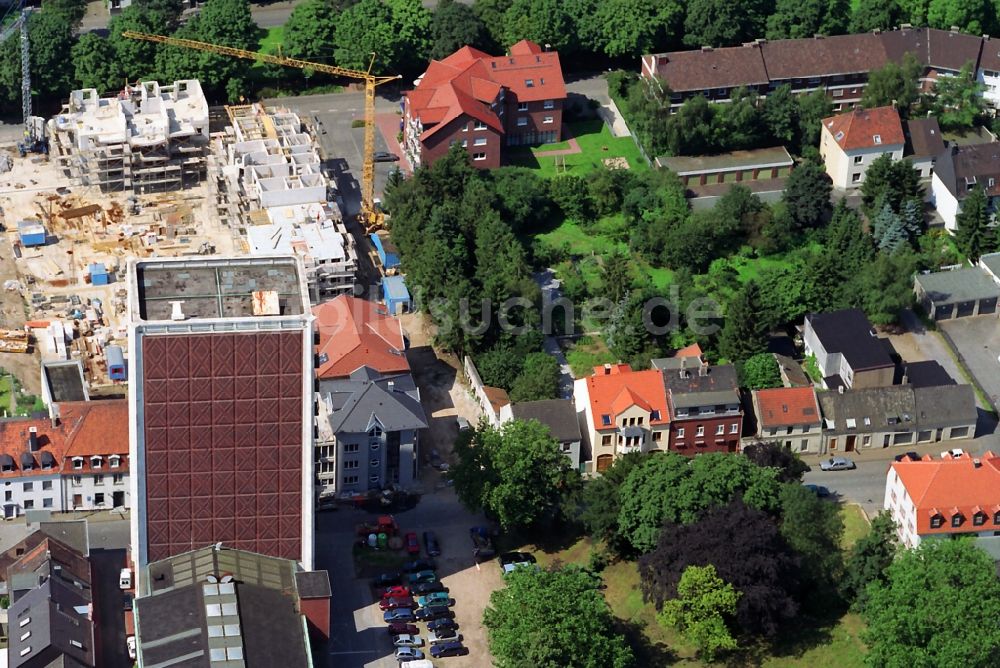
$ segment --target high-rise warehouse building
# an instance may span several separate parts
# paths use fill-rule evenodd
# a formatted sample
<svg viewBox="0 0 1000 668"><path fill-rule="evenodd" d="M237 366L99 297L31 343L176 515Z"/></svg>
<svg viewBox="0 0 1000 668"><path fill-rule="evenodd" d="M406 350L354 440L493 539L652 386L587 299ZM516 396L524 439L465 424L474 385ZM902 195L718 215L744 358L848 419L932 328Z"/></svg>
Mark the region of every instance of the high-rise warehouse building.
<svg viewBox="0 0 1000 668"><path fill-rule="evenodd" d="M309 571L313 560L313 321L303 269L298 259L290 256L135 260L129 261L130 435L133 557L140 570L149 563L218 542L230 547L298 561Z"/></svg>

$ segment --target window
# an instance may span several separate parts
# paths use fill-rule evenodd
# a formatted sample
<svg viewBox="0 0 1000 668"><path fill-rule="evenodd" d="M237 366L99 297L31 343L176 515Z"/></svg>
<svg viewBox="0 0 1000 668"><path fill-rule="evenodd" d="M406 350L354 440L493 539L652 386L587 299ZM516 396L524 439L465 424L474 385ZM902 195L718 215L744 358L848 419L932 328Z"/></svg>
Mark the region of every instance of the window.
<svg viewBox="0 0 1000 668"><path fill-rule="evenodd" d="M461 144L462 148L467 148L468 146L468 141L466 140L462 140Z"/></svg>
<svg viewBox="0 0 1000 668"><path fill-rule="evenodd" d="M995 513L993 523L996 525L1000 525L1000 511L999 511Z"/></svg>
<svg viewBox="0 0 1000 668"><path fill-rule="evenodd" d="M34 508L34 501L30 499L24 501L24 508L25 510L29 510Z"/></svg>
<svg viewBox="0 0 1000 668"><path fill-rule="evenodd" d="M381 438L383 434L382 429L378 425L374 425L369 432L369 438Z"/></svg>
<svg viewBox="0 0 1000 668"><path fill-rule="evenodd" d="M42 490L52 490L53 486L52 480L42 481Z"/></svg>
<svg viewBox="0 0 1000 668"><path fill-rule="evenodd" d="M851 177L852 183L857 183L859 182L861 178L861 174L859 173L853 173Z"/></svg>
<svg viewBox="0 0 1000 668"><path fill-rule="evenodd" d="M724 435L725 431L725 426L721 424L716 426L716 435Z"/></svg>
<svg viewBox="0 0 1000 668"><path fill-rule="evenodd" d="M78 487L82 485L82 477L78 475L74 475L72 478L72 482L71 483L73 487Z"/></svg>
<svg viewBox="0 0 1000 668"><path fill-rule="evenodd" d="M964 519L961 514L956 514L952 516L951 523L951 527L960 527Z"/></svg>
<svg viewBox="0 0 1000 668"><path fill-rule="evenodd" d="M605 414L601 417L602 421L602 425L607 426L611 425L612 423L610 414Z"/></svg>
<svg viewBox="0 0 1000 668"><path fill-rule="evenodd" d="M473 156L473 160L476 161L483 161L486 159L486 155L485 151L480 153L474 153Z"/></svg>
<svg viewBox="0 0 1000 668"><path fill-rule="evenodd" d="M52 498L44 498L43 501L43 507L46 508L52 508L53 506L53 502Z"/></svg>
<svg viewBox="0 0 1000 668"><path fill-rule="evenodd" d="M930 526L932 528L940 528L943 523L943 518L939 515L935 515L931 517Z"/></svg>
<svg viewBox="0 0 1000 668"><path fill-rule="evenodd" d="M551 124L554 122L554 118L551 116L545 116L543 119L543 124Z"/></svg>
<svg viewBox="0 0 1000 668"><path fill-rule="evenodd" d="M343 481L343 485L352 485L357 484L359 480L359 476L344 476Z"/></svg>
<svg viewBox="0 0 1000 668"><path fill-rule="evenodd" d="M654 431L652 435L652 440L655 442L660 442L662 439L662 432L658 431Z"/></svg>
<svg viewBox="0 0 1000 668"><path fill-rule="evenodd" d="M977 512L973 517L973 522L974 526L982 526L985 522L986 518L985 514L981 512Z"/></svg>
<svg viewBox="0 0 1000 668"><path fill-rule="evenodd" d="M602 445L607 446L607 445L611 445L612 436L608 435L603 435L602 438Z"/></svg>
<svg viewBox="0 0 1000 668"><path fill-rule="evenodd" d="M344 470L353 470L359 468L359 460L345 460L343 463Z"/></svg>
<svg viewBox="0 0 1000 668"><path fill-rule="evenodd" d="M517 121L517 125L518 127L522 127L527 126L528 122L528 121L527 117L518 117Z"/></svg>
<svg viewBox="0 0 1000 668"><path fill-rule="evenodd" d="M678 428L677 433L678 438L684 438L685 434L685 428Z"/></svg>
<svg viewBox="0 0 1000 668"><path fill-rule="evenodd" d="M487 143L487 138L485 137L477 137L474 141L474 146L485 146Z"/></svg>
<svg viewBox="0 0 1000 668"><path fill-rule="evenodd" d="M739 429L739 424L737 423L732 423L730 427L730 433L733 434L737 434Z"/></svg>
<svg viewBox="0 0 1000 668"><path fill-rule="evenodd" d="M554 109L554 100L545 100L543 104L543 109L548 110Z"/></svg>
<svg viewBox="0 0 1000 668"><path fill-rule="evenodd" d="M857 165L861 164L863 160L863 156L858 155L860 156L854 156L853 160L855 165Z"/></svg>
<svg viewBox="0 0 1000 668"><path fill-rule="evenodd" d="M474 130L486 130L487 128L486 124L484 122L480 121L476 121L475 125L474 126Z"/></svg>
<svg viewBox="0 0 1000 668"><path fill-rule="evenodd" d="M876 135L873 135L873 141L875 145L881 145L882 141L882 137L878 134L874 134Z"/></svg>
<svg viewBox="0 0 1000 668"><path fill-rule="evenodd" d="M374 452L379 450L380 448L380 442L377 440L372 440L370 443L370 450Z"/></svg>
<svg viewBox="0 0 1000 668"><path fill-rule="evenodd" d="M11 501L12 499L12 491L8 490L6 491L5 492L5 501Z"/></svg>
<svg viewBox="0 0 1000 668"><path fill-rule="evenodd" d="M92 468L97 469L101 468L103 459L99 456L95 456L91 458L91 464Z"/></svg>
<svg viewBox="0 0 1000 668"><path fill-rule="evenodd" d="M114 474L113 477L113 484L115 485L119 485L123 484L124 478L123 474ZM332 466L330 470L332 471Z"/></svg>
<svg viewBox="0 0 1000 668"><path fill-rule="evenodd" d="M116 455L109 457L109 464L111 468L117 468L120 466L120 462L121 458Z"/></svg>
<svg viewBox="0 0 1000 668"><path fill-rule="evenodd" d="M528 103L526 102L519 102L518 105L517 110L520 112L527 112L528 110Z"/></svg>
<svg viewBox="0 0 1000 668"><path fill-rule="evenodd" d="M33 483L31 482L24 482L23 485L23 491L27 492L33 490Z"/></svg>
<svg viewBox="0 0 1000 668"><path fill-rule="evenodd" d="M704 436L704 426L699 425L696 430L696 436Z"/></svg>
<svg viewBox="0 0 1000 668"><path fill-rule="evenodd" d="M533 79L526 79L525 82L525 86L529 88L534 87L534 83Z"/></svg>
<svg viewBox="0 0 1000 668"><path fill-rule="evenodd" d="M640 416L640 417L637 418L637 423L639 426L643 425L644 419L644 418Z"/></svg>
<svg viewBox="0 0 1000 668"><path fill-rule="evenodd" d="M650 416L650 420L651 422L660 420L660 411L658 410L653 410Z"/></svg>
<svg viewBox="0 0 1000 668"><path fill-rule="evenodd" d="M359 451L359 444L355 443L349 443L344 445L344 453L355 453Z"/></svg>

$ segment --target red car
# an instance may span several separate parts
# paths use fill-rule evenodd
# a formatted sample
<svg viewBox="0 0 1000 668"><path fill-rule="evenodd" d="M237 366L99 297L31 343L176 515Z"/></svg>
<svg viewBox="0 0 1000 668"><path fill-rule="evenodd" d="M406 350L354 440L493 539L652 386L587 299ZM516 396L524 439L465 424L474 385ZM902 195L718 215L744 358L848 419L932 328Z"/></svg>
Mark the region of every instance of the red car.
<svg viewBox="0 0 1000 668"><path fill-rule="evenodd" d="M391 586L385 589L381 597L383 599L401 597L411 597L411 592L409 588L410 587L397 585L395 586Z"/></svg>
<svg viewBox="0 0 1000 668"><path fill-rule="evenodd" d="M412 598L406 597L394 597L383 599L379 602L380 609L384 611L400 608L416 608L416 603Z"/></svg>
<svg viewBox="0 0 1000 668"><path fill-rule="evenodd" d="M414 532L410 532L405 535L406 551L411 555L419 555L421 550L417 534Z"/></svg>
<svg viewBox="0 0 1000 668"><path fill-rule="evenodd" d="M387 629L390 635L399 635L403 634L412 635L419 635L419 630L415 625L402 622L395 622L388 624Z"/></svg>

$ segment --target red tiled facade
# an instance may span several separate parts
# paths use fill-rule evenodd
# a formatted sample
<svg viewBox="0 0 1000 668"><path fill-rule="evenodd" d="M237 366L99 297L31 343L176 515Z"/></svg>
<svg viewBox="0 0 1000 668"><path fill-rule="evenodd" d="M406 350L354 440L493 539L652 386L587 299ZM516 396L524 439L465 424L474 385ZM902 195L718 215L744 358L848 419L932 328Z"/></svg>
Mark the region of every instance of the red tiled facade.
<svg viewBox="0 0 1000 668"><path fill-rule="evenodd" d="M220 541L231 547L289 559L300 559L302 544L302 520L303 340L301 332L264 333L258 332L146 336L142 338L143 436L145 444L145 490L148 561L154 561Z"/></svg>

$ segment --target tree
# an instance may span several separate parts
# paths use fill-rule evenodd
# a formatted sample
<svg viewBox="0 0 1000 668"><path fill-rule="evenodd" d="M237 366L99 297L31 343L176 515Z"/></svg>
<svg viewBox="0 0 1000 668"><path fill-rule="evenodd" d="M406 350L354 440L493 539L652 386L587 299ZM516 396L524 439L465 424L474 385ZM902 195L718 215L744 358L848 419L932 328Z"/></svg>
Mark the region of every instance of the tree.
<svg viewBox="0 0 1000 668"><path fill-rule="evenodd" d="M562 211L565 216L585 224L589 222L592 215L593 206L590 200L589 190L586 182L583 178L570 174L561 174L550 180L549 185L549 191L551 199Z"/></svg>
<svg viewBox="0 0 1000 668"><path fill-rule="evenodd" d="M865 173L865 179L861 186L864 205L868 211L873 211L874 204L882 198L882 204L888 204L892 212L899 212L904 201L911 199L921 199L922 190L919 173L909 160L893 161L891 154L882 154L871 163Z"/></svg>
<svg viewBox="0 0 1000 668"><path fill-rule="evenodd" d="M499 343L477 356L475 361L477 369L484 384L490 386L502 388L509 391L522 370L524 361L521 355L510 346L504 343Z"/></svg>
<svg viewBox="0 0 1000 668"><path fill-rule="evenodd" d="M758 284L751 279L735 296L727 306L724 324L720 333L719 342L720 353L726 358L733 361L747 360L757 354L766 352L769 339L768 319L762 313L762 300Z"/></svg>
<svg viewBox="0 0 1000 668"><path fill-rule="evenodd" d="M517 167L503 167L489 172L493 179L493 183L497 198L497 207L503 220L508 223L513 231L532 233L540 226L548 222L552 212L552 202L549 196L548 183L534 170Z"/></svg>
<svg viewBox="0 0 1000 668"><path fill-rule="evenodd" d="M985 113L985 102L982 96L984 84L976 80L974 64L970 62L965 64L957 75L939 78L935 83L933 95L924 97L923 105L929 113L937 118L942 129L946 131L950 130L971 128Z"/></svg>
<svg viewBox="0 0 1000 668"><path fill-rule="evenodd" d="M672 155L699 155L709 152L713 148L715 108L701 95L695 95L684 102L666 122L666 132L665 139L666 147Z"/></svg>
<svg viewBox="0 0 1000 668"><path fill-rule="evenodd" d="M505 530L530 528L559 518L563 511L563 503L579 483L579 473L571 468L569 460L560 450L547 427L536 421L512 420L498 430L487 425L472 431L468 437L459 438L454 447L459 460L450 474L459 498L469 509L482 509L497 520Z"/></svg>
<svg viewBox="0 0 1000 668"><path fill-rule="evenodd" d="M504 14L503 40L502 45L509 46L523 39L527 39L541 45L549 44L564 57L580 49L575 36L575 22L566 3L561 0L512 0Z"/></svg>
<svg viewBox="0 0 1000 668"><path fill-rule="evenodd" d="M796 97L799 107L799 136L800 142L799 151L800 155L806 147L818 147L823 119L831 115L833 108L832 102L824 90L818 89L810 93Z"/></svg>
<svg viewBox="0 0 1000 668"><path fill-rule="evenodd" d="M335 44L337 26L341 10L337 8L328 0L306 0L294 7L285 25L283 47L284 54L293 58L317 61L328 55L331 45Z"/></svg>
<svg viewBox="0 0 1000 668"><path fill-rule="evenodd" d="M741 3L733 3L726 0L690 0L687 4L687 12L684 25L684 43L691 47L709 46L718 47L737 45L754 39L763 34L767 17L774 4L766 0L753 0Z"/></svg>
<svg viewBox="0 0 1000 668"><path fill-rule="evenodd" d="M794 551L799 555L804 585L812 588L814 592L825 592L834 589L842 571L843 565L840 543L844 528L843 520L838 506L820 498L811 490L795 482L783 485L780 495L782 521L780 528L781 534Z"/></svg>
<svg viewBox="0 0 1000 668"><path fill-rule="evenodd" d="M810 467L802 461L796 453L792 452L790 448L773 441L764 442L758 441L743 447L743 456L759 467L772 468L777 471L777 479L783 483L800 483L804 473L809 471Z"/></svg>
<svg viewBox="0 0 1000 668"><path fill-rule="evenodd" d="M807 229L821 226L825 213L829 209L833 183L820 166L808 161L795 166L788 178L782 198L793 223L800 229Z"/></svg>
<svg viewBox="0 0 1000 668"><path fill-rule="evenodd" d="M663 48L664 44L672 43L679 31L684 11L682 5L674 0L604 0L596 4L596 11L581 11L575 15L583 39L593 40L593 46L587 50L599 50L609 57L618 58L624 56L637 57Z"/></svg>
<svg viewBox="0 0 1000 668"><path fill-rule="evenodd" d="M758 389L777 388L783 386L779 367L772 353L759 353L749 357L739 368L741 381L741 386L751 389Z"/></svg>
<svg viewBox="0 0 1000 668"><path fill-rule="evenodd" d="M902 22L903 12L896 0L859 0L851 16L848 33L861 33L876 30L889 30L897 26Z"/></svg>
<svg viewBox="0 0 1000 668"><path fill-rule="evenodd" d="M774 12L767 19L767 38L772 40L791 38L795 39L810 38L817 34L834 35L843 33L846 26L846 18L850 11L850 5L842 0L777 0Z"/></svg>
<svg viewBox="0 0 1000 668"><path fill-rule="evenodd" d="M579 518L593 539L604 541L609 549L622 557L630 553L629 543L621 535L618 524L621 503L620 490L629 473L643 462L650 455L637 452L632 452L614 460L612 465L599 476L588 478L584 484L581 495L581 507Z"/></svg>
<svg viewBox="0 0 1000 668"><path fill-rule="evenodd" d="M995 251L997 241L989 227L988 203L984 188L975 188L969 192L961 203L961 209L956 216L956 223L955 242L961 252L973 262L977 261L981 255Z"/></svg>
<svg viewBox="0 0 1000 668"><path fill-rule="evenodd" d="M871 72L861 100L861 105L866 108L894 105L906 117L911 106L919 99L920 89L920 78L923 73L923 66L911 52L904 55L902 65L891 61Z"/></svg>
<svg viewBox="0 0 1000 668"><path fill-rule="evenodd" d="M81 35L76 44L71 48L71 59L75 67L75 80L82 88L93 88L101 92L111 91L122 83L115 63L116 55L114 48L109 40L92 32L88 32Z"/></svg>
<svg viewBox="0 0 1000 668"><path fill-rule="evenodd" d="M902 248L891 254L880 253L864 272L853 279L849 287L855 296L855 305L863 309L873 324L887 325L897 321L902 310L911 306L913 302L913 276L917 267L917 258L909 248Z"/></svg>
<svg viewBox="0 0 1000 668"><path fill-rule="evenodd" d="M765 512L749 507L737 498L728 504L709 509L692 524L664 524L656 549L639 558L640 580L644 598L661 608L667 600L676 597L680 580L685 569L690 566L713 565L722 580L731 584L741 595L737 603L736 622L745 633L774 637L783 623L794 618L799 608L795 597L798 592L799 572L798 559L781 535L773 519Z"/></svg>
<svg viewBox="0 0 1000 668"><path fill-rule="evenodd" d="M74 63L69 56L76 40L74 32L77 22L73 20L73 14L66 7L46 4L42 9L31 13L27 20L30 44L30 53L33 96L42 100L62 100L74 86ZM21 78L20 42L16 32L0 46L0 97L11 113L20 114Z"/></svg>
<svg viewBox="0 0 1000 668"><path fill-rule="evenodd" d="M416 0L361 0L340 14L335 34L335 62L344 67L367 71L371 62L371 54L376 53L371 69L375 73L397 72L411 74L424 69L427 54L430 50L430 13Z"/></svg>
<svg viewBox="0 0 1000 668"><path fill-rule="evenodd" d="M459 3L454 0L442 0L437 5L432 15L430 27L431 41L429 57L435 59L444 58L467 44L478 48L489 47L486 28L471 6Z"/></svg>
<svg viewBox="0 0 1000 668"><path fill-rule="evenodd" d="M629 472L620 489L620 510L618 522L621 534L629 543L635 553L645 553L656 547L664 523L694 523L707 509L723 506L740 495L753 508L772 510L777 507L779 487L776 470L759 467L743 457L734 457L728 453L707 453L693 459L669 452L649 458Z"/></svg>
<svg viewBox="0 0 1000 668"><path fill-rule="evenodd" d="M761 118L772 138L777 142L797 148L799 132L799 106L789 84L782 84L765 98Z"/></svg>
<svg viewBox="0 0 1000 668"><path fill-rule="evenodd" d="M582 668L629 668L634 665L634 656L624 637L614 631L614 620L607 603L598 588L599 578L575 567L554 570L520 568L505 576L505 587L491 593L489 605L483 614L483 623L488 632L490 651L498 668L519 668L527 666L542 668L563 668L567 666L578 666Z"/></svg>
<svg viewBox="0 0 1000 668"><path fill-rule="evenodd" d="M868 627L863 636L869 648L868 663L874 666L897 666L984 668L995 665L1000 646L1000 625L994 623L1000 616L1000 586L993 559L970 539L962 540L925 540L916 549L905 551L887 568L887 581L874 580L867 589L869 600L864 612Z"/></svg>
<svg viewBox="0 0 1000 668"><path fill-rule="evenodd" d="M157 55L161 48L159 44L123 37L122 33L126 31L142 32L156 34L170 34L176 29L178 12L164 11L147 7L134 3L124 9L110 20L108 40L115 50L117 67L123 81L127 77L130 81L159 78L156 68Z"/></svg>
<svg viewBox="0 0 1000 668"><path fill-rule="evenodd" d="M721 105L714 109L712 124L712 145L720 149L735 150L754 148L759 144L763 127L760 116L757 93L741 86L732 91L729 104Z"/></svg>
<svg viewBox="0 0 1000 668"><path fill-rule="evenodd" d="M554 357L545 352L531 353L524 360L523 369L513 383L510 393L510 398L513 403L559 398L560 369L558 363Z"/></svg>
<svg viewBox="0 0 1000 668"><path fill-rule="evenodd" d="M954 26L963 32L978 35L992 31L996 26L996 10L992 2L988 0L930 0L927 9L927 19L929 27L947 30Z"/></svg>
<svg viewBox="0 0 1000 668"><path fill-rule="evenodd" d="M708 565L703 567L691 565L685 568L677 586L678 596L665 602L658 618L661 624L677 628L688 641L697 647L700 655L709 662L713 662L720 651L737 649L737 642L727 627L726 618L734 615L740 595L734 588L719 577L714 566Z"/></svg>
<svg viewBox="0 0 1000 668"><path fill-rule="evenodd" d="M884 511L878 514L872 521L868 532L853 545L846 559L846 565L840 584L840 592L849 603L854 611L863 612L867 606L869 585L877 581L884 585L887 581L889 568L896 556L897 548L896 525L890 514Z"/></svg>
<svg viewBox="0 0 1000 668"><path fill-rule="evenodd" d="M926 226L924 216L924 205L922 199L914 197L904 201L899 212L907 237L911 243L915 243L923 233Z"/></svg>
<svg viewBox="0 0 1000 668"><path fill-rule="evenodd" d="M504 35L506 25L505 13L510 4L510 0L476 0L472 5L473 10L485 28L488 37L490 52L497 52L505 46L509 46Z"/></svg>

